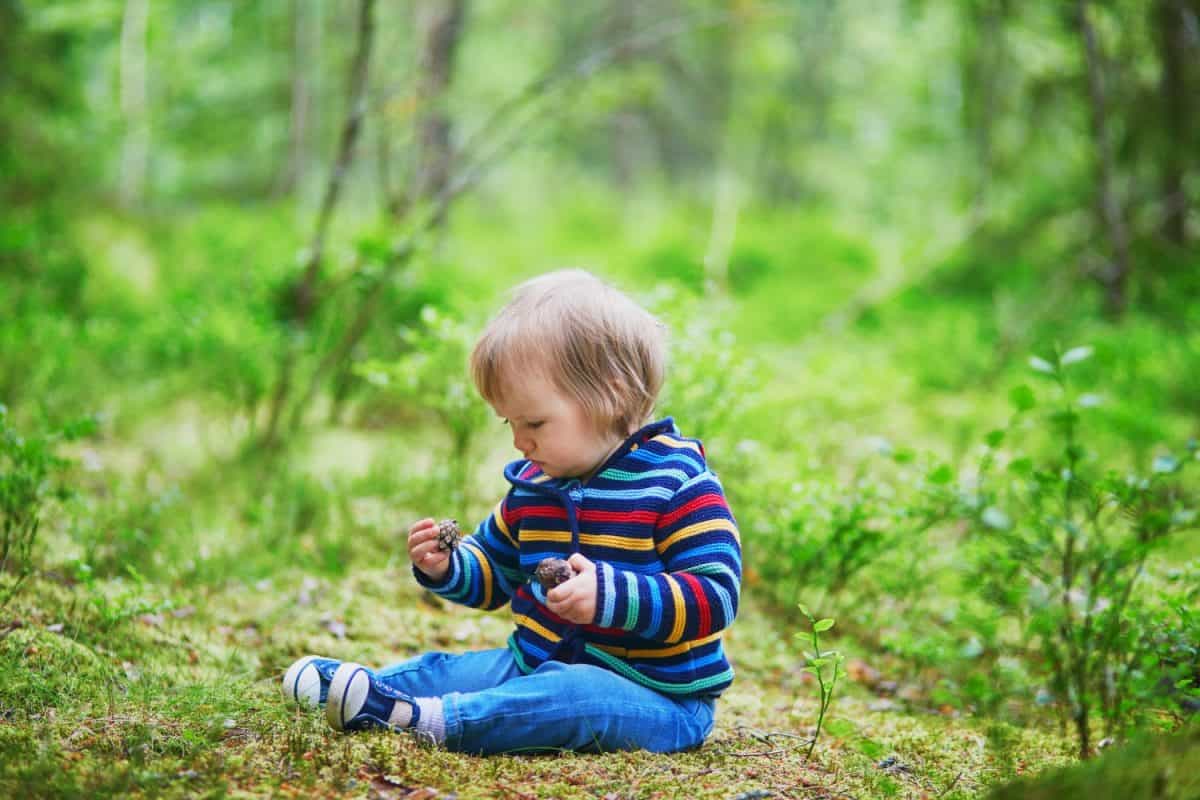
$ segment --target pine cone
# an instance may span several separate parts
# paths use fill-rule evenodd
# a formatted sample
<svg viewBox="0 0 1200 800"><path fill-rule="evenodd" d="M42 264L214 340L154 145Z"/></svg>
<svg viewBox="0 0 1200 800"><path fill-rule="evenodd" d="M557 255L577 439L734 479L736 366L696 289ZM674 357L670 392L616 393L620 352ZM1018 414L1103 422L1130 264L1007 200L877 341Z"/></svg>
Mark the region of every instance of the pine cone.
<svg viewBox="0 0 1200 800"><path fill-rule="evenodd" d="M536 568L534 573L535 577L546 591L550 590L573 577L575 574L574 570L566 560L554 558L542 559Z"/></svg>
<svg viewBox="0 0 1200 800"><path fill-rule="evenodd" d="M438 523L438 551L453 551L458 545L462 536L456 519L446 519Z"/></svg>

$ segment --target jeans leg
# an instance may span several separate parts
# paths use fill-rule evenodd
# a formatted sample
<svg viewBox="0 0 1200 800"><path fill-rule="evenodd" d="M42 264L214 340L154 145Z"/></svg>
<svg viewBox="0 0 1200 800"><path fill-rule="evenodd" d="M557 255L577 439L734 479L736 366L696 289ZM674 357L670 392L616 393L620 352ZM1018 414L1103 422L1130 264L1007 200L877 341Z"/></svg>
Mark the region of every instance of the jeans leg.
<svg viewBox="0 0 1200 800"><path fill-rule="evenodd" d="M498 648L489 650L455 654L440 652L430 652L377 671L377 676L388 685L415 697L440 697L451 691L475 692L494 687L521 674L508 648Z"/></svg>
<svg viewBox="0 0 1200 800"><path fill-rule="evenodd" d="M610 671L594 666L550 661L542 664L533 673L512 678L497 686L473 692L453 692L443 695L447 749L476 754L565 750L591 752L638 749L667 753L699 746L713 729L714 701L706 698L673 698L646 688Z"/></svg>

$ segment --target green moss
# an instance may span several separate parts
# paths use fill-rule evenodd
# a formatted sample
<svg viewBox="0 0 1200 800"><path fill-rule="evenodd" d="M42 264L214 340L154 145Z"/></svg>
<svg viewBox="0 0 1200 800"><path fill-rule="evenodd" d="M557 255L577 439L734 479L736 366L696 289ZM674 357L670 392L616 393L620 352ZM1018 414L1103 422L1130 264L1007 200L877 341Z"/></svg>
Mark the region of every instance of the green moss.
<svg viewBox="0 0 1200 800"><path fill-rule="evenodd" d="M116 685L116 671L88 647L62 635L37 628L18 628L0 640L0 713L22 716L34 715L67 702L76 705L105 699Z"/></svg>
<svg viewBox="0 0 1200 800"><path fill-rule="evenodd" d="M991 800L1064 800L1068 798L1085 798L1089 800L1134 800L1138 798L1154 798L1158 800L1194 800L1200 796L1200 725L1183 734L1140 739L1089 762L1066 768L1054 770L1034 778L1023 779L999 788L990 795Z"/></svg>

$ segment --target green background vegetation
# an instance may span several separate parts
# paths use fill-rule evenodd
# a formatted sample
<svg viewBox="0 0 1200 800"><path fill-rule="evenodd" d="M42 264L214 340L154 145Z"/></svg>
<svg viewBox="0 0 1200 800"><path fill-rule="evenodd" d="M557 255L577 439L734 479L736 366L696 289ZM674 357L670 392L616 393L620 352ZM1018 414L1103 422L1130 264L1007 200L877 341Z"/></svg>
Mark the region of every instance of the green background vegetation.
<svg viewBox="0 0 1200 800"><path fill-rule="evenodd" d="M1200 5L1194 0L767 2L763 0L510 0L0 1L0 671L0 790L13 796L312 794L487 797L980 796L1011 779L1095 756L1100 770L1055 774L1052 795L1100 797L1085 782L1129 761L1146 765L1132 780L1190 797L1178 766L1196 761L1195 737L1155 738L1194 725L1200 662L1197 447L1200 416ZM659 409L704 442L740 522L746 559L745 608L728 641L739 675L710 744L690 755L475 759L420 750L403 736L338 736L277 701L276 680L292 660L311 651L383 664L433 648L495 647L506 637L506 619L443 607L412 586L400 532L419 515L480 520L504 490L500 469L512 447L467 380L464 361L474 335L517 281L564 265L589 268L636 296L672 327L672 365ZM838 623L819 639L846 660L817 745L810 746L823 701L799 603Z"/></svg>

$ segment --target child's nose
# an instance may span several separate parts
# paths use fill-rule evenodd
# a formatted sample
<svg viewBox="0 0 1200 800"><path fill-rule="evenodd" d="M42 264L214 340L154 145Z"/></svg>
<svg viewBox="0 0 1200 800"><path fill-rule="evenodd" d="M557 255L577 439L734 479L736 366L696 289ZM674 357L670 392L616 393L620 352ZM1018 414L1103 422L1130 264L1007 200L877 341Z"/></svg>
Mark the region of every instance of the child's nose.
<svg viewBox="0 0 1200 800"><path fill-rule="evenodd" d="M528 456L532 449L532 443L530 439L527 435L519 434L514 431L513 442L515 448L522 452L523 455Z"/></svg>

